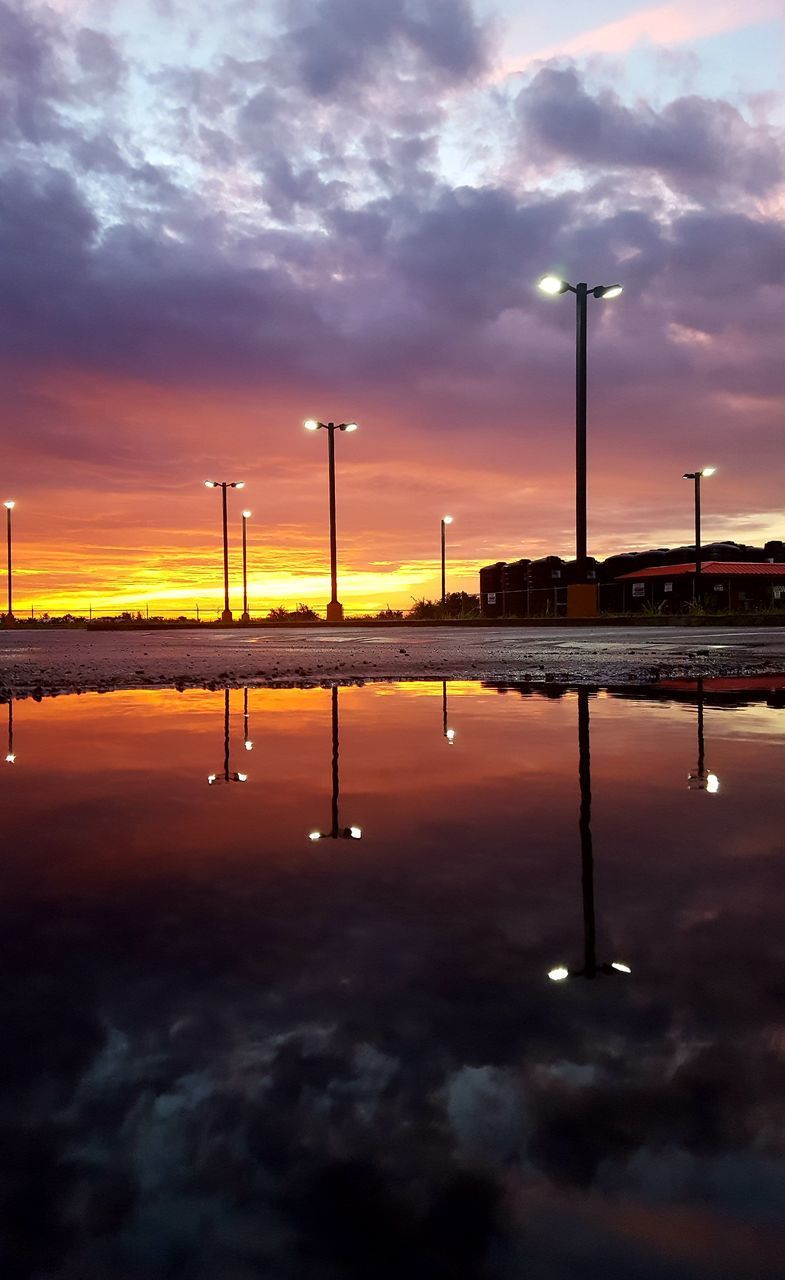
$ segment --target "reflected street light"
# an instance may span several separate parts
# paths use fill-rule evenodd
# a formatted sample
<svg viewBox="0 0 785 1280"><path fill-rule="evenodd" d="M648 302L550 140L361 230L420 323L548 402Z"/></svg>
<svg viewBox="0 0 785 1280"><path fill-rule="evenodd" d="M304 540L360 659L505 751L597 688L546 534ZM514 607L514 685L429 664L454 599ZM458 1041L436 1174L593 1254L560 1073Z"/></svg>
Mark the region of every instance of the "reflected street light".
<svg viewBox="0 0 785 1280"><path fill-rule="evenodd" d="M7 511L7 609L4 621L5 627L13 627L15 622L12 606L13 602L12 591L12 518L11 514L16 504L13 500L8 500L3 503Z"/></svg>
<svg viewBox="0 0 785 1280"><path fill-rule="evenodd" d="M14 764L16 760L16 756L14 752L13 739L13 702L9 697L8 708L8 731L7 752L5 756L5 762L9 764Z"/></svg>
<svg viewBox="0 0 785 1280"><path fill-rule="evenodd" d="M248 775L242 772L232 772L230 766L230 692L227 686L224 691L224 756L223 773L210 773L207 779L208 785L218 785L224 783L245 783L248 779Z"/></svg>
<svg viewBox="0 0 785 1280"><path fill-rule="evenodd" d="M446 515L441 518L441 600L443 609L446 603L446 526L453 522L453 516Z"/></svg>
<svg viewBox="0 0 785 1280"><path fill-rule="evenodd" d="M353 432L359 428L355 422L343 423L323 422L313 419L309 419L304 422L305 429L314 432L320 429L326 429L328 437L328 474L329 496L330 541L331 585L331 599L327 606L326 615L328 622L341 622L344 617L344 610L337 597L337 554L334 439L336 431Z"/></svg>
<svg viewBox="0 0 785 1280"><path fill-rule="evenodd" d="M546 294L555 296L569 291L576 295L577 313L576 338L576 565L580 591L576 592L568 586L568 614L572 616L595 616L597 612L597 590L593 585L593 599L588 599L587 528L587 438L586 429L587 407L587 340L588 300L589 294L597 299L613 299L623 292L621 284L601 285L591 288L584 282L573 285L551 273L539 279L539 289ZM570 606L571 592L574 605Z"/></svg>
<svg viewBox="0 0 785 1280"><path fill-rule="evenodd" d="M241 621L244 625L248 625L250 621L248 609L247 582L247 522L252 513L248 510L242 511L242 558L243 580L243 612L241 617Z"/></svg>
<svg viewBox="0 0 785 1280"><path fill-rule="evenodd" d="M221 621L227 623L232 622L232 614L229 607L228 552L227 488L240 489L244 488L244 482L233 482L206 480L205 487L222 489L222 514L223 548L224 596L224 608Z"/></svg>
<svg viewBox="0 0 785 1280"><path fill-rule="evenodd" d="M443 735L448 745L453 745L455 740L455 730L448 726L448 704L447 681L443 679L442 684L442 711Z"/></svg>
<svg viewBox="0 0 785 1280"><path fill-rule="evenodd" d="M341 827L339 811L340 788L339 765L339 719L338 686L334 684L331 688L332 740L331 777L332 781L331 812L331 829L326 832L315 830L311 831L308 837L313 843L324 839L349 839L358 840L362 838L362 829L357 826Z"/></svg>
<svg viewBox="0 0 785 1280"><path fill-rule="evenodd" d="M696 682L697 704L697 765L696 770L688 775L688 789L692 791L704 791L710 794L718 794L720 787L720 782L718 776L706 768L705 759L704 714L704 685L703 678L699 677Z"/></svg>
<svg viewBox="0 0 785 1280"><path fill-rule="evenodd" d="M717 469L713 467L706 467L701 470L683 474L683 478L694 481L695 550L695 572L693 580L693 601L699 604L702 598L702 577L701 518L701 478L713 476Z"/></svg>
<svg viewBox="0 0 785 1280"><path fill-rule="evenodd" d="M580 803L579 823L582 870L582 890L584 937L584 963L582 969L571 969L561 964L551 969L547 976L552 982L561 982L571 977L582 977L593 979L599 975L630 974L632 969L625 963L620 961L597 963L596 954L596 935L593 846L591 828L591 776L589 694L588 689L578 689L578 724Z"/></svg>
<svg viewBox="0 0 785 1280"><path fill-rule="evenodd" d="M243 714L244 742L244 747L247 752L253 750L253 744L249 734L249 701L248 703L249 694L248 687L245 687L243 691L244 695Z"/></svg>

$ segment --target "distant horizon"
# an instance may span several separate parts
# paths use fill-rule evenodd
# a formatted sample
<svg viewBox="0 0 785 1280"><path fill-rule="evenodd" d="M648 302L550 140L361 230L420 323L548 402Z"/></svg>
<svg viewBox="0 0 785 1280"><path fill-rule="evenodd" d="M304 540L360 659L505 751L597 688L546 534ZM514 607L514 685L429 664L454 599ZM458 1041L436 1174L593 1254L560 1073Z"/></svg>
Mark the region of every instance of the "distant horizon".
<svg viewBox="0 0 785 1280"><path fill-rule="evenodd" d="M547 271L594 285L621 282L623 296L589 305L589 552L601 559L623 548L686 543L693 521L685 469L717 466L703 494L704 536L758 543L782 537L785 273L785 96L780 85L785 19L777 0L685 0L677 7L613 0L521 9L513 0L294 0L289 4L79 0L24 0L0 7L0 105L6 125L0 147L0 373L3 383L1 499L14 498L15 599L19 610L221 602L220 501L202 486L207 477L244 479L243 501L230 499L232 609L240 610L240 509L249 506L249 592L252 603L323 606L330 595L325 438L302 430L306 417L359 422L359 431L337 442L338 592L348 611L409 607L413 598L439 596L439 517L449 511L448 586L475 591L479 567L499 559L575 552L575 300L539 294L536 280Z"/></svg>

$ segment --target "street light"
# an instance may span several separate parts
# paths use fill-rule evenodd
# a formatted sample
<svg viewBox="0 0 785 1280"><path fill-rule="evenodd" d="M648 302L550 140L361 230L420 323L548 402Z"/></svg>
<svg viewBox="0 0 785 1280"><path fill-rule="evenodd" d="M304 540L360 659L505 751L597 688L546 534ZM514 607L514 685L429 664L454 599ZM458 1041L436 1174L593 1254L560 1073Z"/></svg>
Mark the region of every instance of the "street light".
<svg viewBox="0 0 785 1280"><path fill-rule="evenodd" d="M696 683L697 705L697 765L696 770L688 774L688 789L692 791L704 791L710 794L718 794L720 787L720 782L718 776L706 768L705 759L704 714L704 685L703 678L699 677Z"/></svg>
<svg viewBox="0 0 785 1280"><path fill-rule="evenodd" d="M11 699L9 699L8 706L8 735L7 752L5 756L5 762L9 764L14 764L16 760L13 743L13 704Z"/></svg>
<svg viewBox="0 0 785 1280"><path fill-rule="evenodd" d="M222 513L223 547L224 591L224 609L221 620L225 623L232 622L232 614L229 607L228 562L228 531L227 508L227 488L240 489L244 488L244 482L219 482L211 480L204 481L205 487L214 489L219 487L222 491Z"/></svg>
<svg viewBox="0 0 785 1280"><path fill-rule="evenodd" d="M455 730L448 726L448 703L447 680L442 680L442 719L443 735L448 745L453 745L455 740Z"/></svg>
<svg viewBox="0 0 785 1280"><path fill-rule="evenodd" d="M13 627L15 621L12 609L12 522L11 513L15 505L14 500L8 500L3 503L7 511L7 594L8 602L4 625L8 627Z"/></svg>
<svg viewBox="0 0 785 1280"><path fill-rule="evenodd" d="M343 620L344 614L343 605L337 600L337 551L336 526L335 469L334 437L336 431L353 432L359 428L355 422L343 423L323 422L312 419L304 421L305 429L313 432L324 428L328 434L328 468L329 490L330 542L331 574L331 599L327 606L326 616L328 622L338 622Z"/></svg>
<svg viewBox="0 0 785 1280"><path fill-rule="evenodd" d="M248 779L248 775L244 773L230 770L230 697L229 690L227 686L224 691L224 758L223 773L210 773L207 779L208 785L216 785L226 783L245 783Z"/></svg>
<svg viewBox="0 0 785 1280"><path fill-rule="evenodd" d="M701 520L701 492L700 483L702 477L709 477L715 474L717 468L711 467L706 467L701 470L683 474L683 478L694 481L695 544L696 561L693 582L693 602L700 602L702 595L702 577Z"/></svg>
<svg viewBox="0 0 785 1280"><path fill-rule="evenodd" d="M624 289L618 284L590 287L584 282L572 285L551 273L540 278L539 287L544 294L555 295L570 292L576 294L577 314L576 343L576 555L579 592L568 586L568 614L572 616L595 616L597 612L597 597L596 586L591 585L591 599L588 591L587 540L587 444L586 427L587 405L587 307L589 294L597 299L611 299L619 296Z"/></svg>
<svg viewBox="0 0 785 1280"><path fill-rule="evenodd" d="M571 977L583 977L594 980L598 975L631 974L630 966L620 961L598 963L596 957L596 936L593 847L591 828L591 775L589 693L587 689L578 689L578 725L580 801L579 824L581 850L584 935L584 963L582 969L571 969L561 964L551 969L547 976L552 982L561 982Z"/></svg>
<svg viewBox="0 0 785 1280"><path fill-rule="evenodd" d="M242 511L242 556L243 578L243 612L241 617L241 621L244 625L248 625L250 621L248 609L247 586L247 522L252 513L248 510Z"/></svg>
<svg viewBox="0 0 785 1280"><path fill-rule="evenodd" d="M324 839L347 839L358 840L362 838L362 830L359 826L341 827L339 812L340 788L339 763L339 719L338 686L334 684L331 689L332 737L331 777L332 781L331 810L331 828L326 833L316 829L310 832L308 837L313 843Z"/></svg>
<svg viewBox="0 0 785 1280"><path fill-rule="evenodd" d="M446 603L446 526L453 522L453 516L446 515L441 518L441 596L442 606L444 607Z"/></svg>

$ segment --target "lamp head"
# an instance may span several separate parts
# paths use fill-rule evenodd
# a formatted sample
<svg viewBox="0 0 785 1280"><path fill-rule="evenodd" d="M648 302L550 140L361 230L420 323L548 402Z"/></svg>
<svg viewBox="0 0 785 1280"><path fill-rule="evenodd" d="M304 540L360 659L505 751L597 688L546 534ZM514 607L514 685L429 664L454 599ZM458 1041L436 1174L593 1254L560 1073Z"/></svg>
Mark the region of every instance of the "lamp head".
<svg viewBox="0 0 785 1280"><path fill-rule="evenodd" d="M305 429L310 431L314 431L318 430L321 424L318 421L311 419L305 421L303 425Z"/></svg>
<svg viewBox="0 0 785 1280"><path fill-rule="evenodd" d="M704 477L709 477L715 474L717 468L713 467L713 466L702 468L701 475Z"/></svg>
<svg viewBox="0 0 785 1280"><path fill-rule="evenodd" d="M599 286L594 289L593 293L596 298L612 299L618 297L623 291L623 287L619 284L615 284L608 286Z"/></svg>
<svg viewBox="0 0 785 1280"><path fill-rule="evenodd" d="M247 519L251 517L252 513L250 510L244 510L242 513L243 519Z"/></svg>
<svg viewBox="0 0 785 1280"><path fill-rule="evenodd" d="M557 295L566 292L570 286L560 278L552 274L545 274L538 282L538 288L544 293L550 295Z"/></svg>
<svg viewBox="0 0 785 1280"><path fill-rule="evenodd" d="M349 432L355 432L358 428L358 423L351 422L346 424L342 424L340 429Z"/></svg>
<svg viewBox="0 0 785 1280"><path fill-rule="evenodd" d="M214 488L219 487L219 483L213 480L206 480L204 483L205 487Z"/></svg>
<svg viewBox="0 0 785 1280"><path fill-rule="evenodd" d="M11 510L15 507L15 503L12 499L4 502L3 506L4 505L6 509Z"/></svg>
<svg viewBox="0 0 785 1280"><path fill-rule="evenodd" d="M710 794L718 794L720 787L720 781L717 775L713 773L709 773L706 779L706 791Z"/></svg>
<svg viewBox="0 0 785 1280"><path fill-rule="evenodd" d="M453 517L449 515L442 516L442 522L446 525L450 525L453 521Z"/></svg>
<svg viewBox="0 0 785 1280"><path fill-rule="evenodd" d="M611 962L611 968L620 973L627 974L631 974L631 969L626 963L620 962Z"/></svg>
<svg viewBox="0 0 785 1280"><path fill-rule="evenodd" d="M349 832L350 838L358 840L362 838L362 829L356 826L349 827Z"/></svg>
<svg viewBox="0 0 785 1280"><path fill-rule="evenodd" d="M237 489L241 489L245 487L245 482L231 482L229 486Z"/></svg>
<svg viewBox="0 0 785 1280"><path fill-rule="evenodd" d="M311 831L308 837L310 841L315 842L319 841L322 837L320 831Z"/></svg>
<svg viewBox="0 0 785 1280"><path fill-rule="evenodd" d="M558 982L566 980L569 976L569 970L563 966L557 966L548 972L548 977L551 981Z"/></svg>

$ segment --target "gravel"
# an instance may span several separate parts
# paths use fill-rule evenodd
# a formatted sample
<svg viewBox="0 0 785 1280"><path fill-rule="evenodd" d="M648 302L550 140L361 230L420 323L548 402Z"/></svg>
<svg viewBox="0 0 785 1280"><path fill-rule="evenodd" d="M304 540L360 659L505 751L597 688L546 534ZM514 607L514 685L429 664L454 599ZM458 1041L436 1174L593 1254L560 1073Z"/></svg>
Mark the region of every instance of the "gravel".
<svg viewBox="0 0 785 1280"><path fill-rule="evenodd" d="M450 679L550 682L597 686L650 684L663 679L729 676L779 675L785 673L785 628L675 627L656 629L629 627L535 628L511 627L330 628L205 631L0 631L0 700L75 692L158 687L292 686L377 680Z"/></svg>

